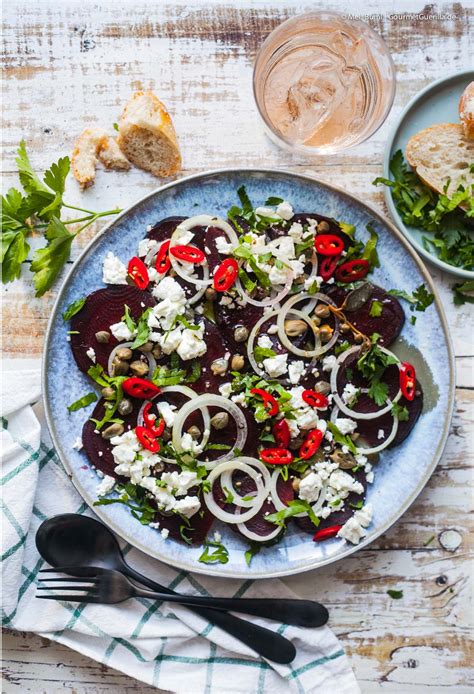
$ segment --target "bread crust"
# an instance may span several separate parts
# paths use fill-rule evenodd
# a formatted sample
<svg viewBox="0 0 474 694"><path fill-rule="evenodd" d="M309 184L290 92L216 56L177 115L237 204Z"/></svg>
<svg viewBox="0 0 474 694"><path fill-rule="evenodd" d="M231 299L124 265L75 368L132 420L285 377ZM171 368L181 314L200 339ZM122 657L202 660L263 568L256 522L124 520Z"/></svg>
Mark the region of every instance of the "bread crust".
<svg viewBox="0 0 474 694"><path fill-rule="evenodd" d="M90 186L94 181L99 149L103 146L107 139L107 133L102 128L87 128L77 137L71 159L71 166L74 176L83 189Z"/></svg>
<svg viewBox="0 0 474 694"><path fill-rule="evenodd" d="M461 96L459 104L459 115L465 135L470 139L474 139L474 81L472 81L466 88Z"/></svg>
<svg viewBox="0 0 474 694"><path fill-rule="evenodd" d="M124 109L119 121L119 134L117 142L122 151L131 162L138 167L151 172L154 176L165 177L177 173L181 167L181 156L175 130L170 115L161 101L150 91L141 91L134 93ZM155 156L150 155L151 148L154 148Z"/></svg>

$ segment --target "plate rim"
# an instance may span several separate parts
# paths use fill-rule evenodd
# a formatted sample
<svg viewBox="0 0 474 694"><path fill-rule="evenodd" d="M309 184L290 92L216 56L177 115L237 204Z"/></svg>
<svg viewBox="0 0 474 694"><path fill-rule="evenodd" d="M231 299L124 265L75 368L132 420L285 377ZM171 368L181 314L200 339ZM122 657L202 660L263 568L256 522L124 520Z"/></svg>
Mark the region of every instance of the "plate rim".
<svg viewBox="0 0 474 694"><path fill-rule="evenodd" d="M139 198L103 227L89 242L78 256L62 283L52 309L45 334L42 358L41 380L42 398L47 426L55 449L64 468L79 494L86 502L92 512L115 534L150 557L164 563L192 573L229 579L253 579L273 578L301 574L344 559L370 544L387 531L396 523L412 504L427 484L440 460L446 445L454 409L455 385L455 364L454 351L444 310L436 287L426 267L406 238L396 226L371 204L361 201L346 191L315 176L293 172L287 169L280 169L245 167L226 167L192 174L167 183ZM83 259L112 227L132 212L137 207L150 198L168 189L199 179L236 174L252 175L257 174L281 175L318 185L365 208L395 236L413 259L433 295L446 342L449 362L449 394L447 408L447 416L444 420L442 437L434 453L430 464L417 487L401 507L379 528L366 536L358 545L349 545L336 557L329 557L317 560L307 565L267 572L238 571L224 574L211 565L194 566L154 551L143 545L129 532L119 527L103 515L102 507L92 507L82 489L74 468L62 453L62 446L57 435L47 395L47 389L49 358L49 346L54 325L58 317L60 305L66 290L79 268Z"/></svg>
<svg viewBox="0 0 474 694"><path fill-rule="evenodd" d="M391 178L389 166L393 144L403 122L409 113L428 94L441 86L454 80L471 77L474 81L474 70L467 68L459 72L454 73L431 82L413 96L400 113L388 134L384 152L383 165L383 177ZM384 198L393 222L413 247L430 263L454 276L464 279L474 279L474 271L458 268L441 260L426 250L417 240L413 238L399 215L392 198L391 189L387 187L384 191Z"/></svg>

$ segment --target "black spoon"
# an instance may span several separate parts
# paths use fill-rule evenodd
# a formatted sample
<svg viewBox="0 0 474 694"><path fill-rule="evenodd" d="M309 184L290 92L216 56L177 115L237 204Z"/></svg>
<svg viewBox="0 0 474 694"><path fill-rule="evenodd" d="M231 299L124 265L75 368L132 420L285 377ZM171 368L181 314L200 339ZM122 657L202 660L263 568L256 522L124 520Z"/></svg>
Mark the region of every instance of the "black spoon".
<svg viewBox="0 0 474 694"><path fill-rule="evenodd" d="M173 591L140 574L127 564L115 537L103 524L92 518L76 514L63 514L44 521L39 528L36 535L36 546L41 556L52 566L97 566L116 570L156 591L176 595ZM261 655L275 662L290 663L296 655L296 649L289 640L270 630L248 622L226 612L206 607L192 607L191 609L202 617L240 640ZM321 614L323 625L327 620L327 611L321 606L325 614Z"/></svg>

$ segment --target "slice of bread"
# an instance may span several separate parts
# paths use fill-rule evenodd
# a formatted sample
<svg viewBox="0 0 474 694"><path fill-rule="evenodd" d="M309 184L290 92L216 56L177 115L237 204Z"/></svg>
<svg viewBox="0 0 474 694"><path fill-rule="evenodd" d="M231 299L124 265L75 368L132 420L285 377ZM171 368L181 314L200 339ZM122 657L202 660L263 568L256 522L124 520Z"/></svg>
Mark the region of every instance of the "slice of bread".
<svg viewBox="0 0 474 694"><path fill-rule="evenodd" d="M129 170L132 166L121 150L116 140L112 137L107 137L105 141L100 145L98 153L99 158L106 168L121 170Z"/></svg>
<svg viewBox="0 0 474 694"><path fill-rule="evenodd" d="M448 182L447 194L453 194L461 183L465 186L474 184L474 174L470 169L474 161L474 142L466 137L460 124L438 124L421 131L409 140L406 147L406 157L410 165L415 169L417 174L424 183L439 193L443 193Z"/></svg>
<svg viewBox="0 0 474 694"><path fill-rule="evenodd" d="M181 167L181 157L175 131L170 116L161 101L150 91L140 92L134 94L126 106L119 120L119 132L118 143L126 158L136 166L150 172L157 177L165 177L176 173Z"/></svg>
<svg viewBox="0 0 474 694"><path fill-rule="evenodd" d="M460 99L459 106L459 115L466 137L474 140L474 80L465 89Z"/></svg>
<svg viewBox="0 0 474 694"><path fill-rule="evenodd" d="M90 186L93 182L95 177L95 171L98 160L98 154L99 150L106 141L108 137L105 130L98 128L86 128L76 140L71 160L72 171L74 176L83 188Z"/></svg>

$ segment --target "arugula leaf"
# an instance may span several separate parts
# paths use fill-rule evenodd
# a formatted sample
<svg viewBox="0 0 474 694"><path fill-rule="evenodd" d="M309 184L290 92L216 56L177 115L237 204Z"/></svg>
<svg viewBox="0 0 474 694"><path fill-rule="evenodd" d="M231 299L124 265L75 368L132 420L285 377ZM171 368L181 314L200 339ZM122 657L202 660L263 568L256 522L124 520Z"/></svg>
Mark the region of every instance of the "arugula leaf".
<svg viewBox="0 0 474 694"><path fill-rule="evenodd" d="M134 332L137 330L137 326L133 318L131 317L129 307L126 305L124 305L124 310L125 312L121 319L126 325L130 332Z"/></svg>
<svg viewBox="0 0 474 694"><path fill-rule="evenodd" d="M217 563L226 564L229 560L228 551L222 543L213 542L206 540L204 544L205 549L197 561L208 564L213 564Z"/></svg>
<svg viewBox="0 0 474 694"><path fill-rule="evenodd" d="M276 353L273 349L269 348L261 347L257 345L254 349L254 356L257 363L261 363L264 359L269 358L275 357Z"/></svg>
<svg viewBox="0 0 474 694"><path fill-rule="evenodd" d="M276 206L284 202L285 201L281 198L272 196L265 201L265 206Z"/></svg>
<svg viewBox="0 0 474 694"><path fill-rule="evenodd" d="M161 387L180 384L186 379L186 370L179 368L175 368L163 365L165 366L158 366L155 370L152 376L152 382L157 386Z"/></svg>
<svg viewBox="0 0 474 694"><path fill-rule="evenodd" d="M250 566L253 558L255 556L261 551L262 547L261 543L256 542L252 542L249 548L244 554L247 565ZM268 202L265 204L269 204Z"/></svg>
<svg viewBox="0 0 474 694"><path fill-rule="evenodd" d="M315 514L311 506L307 501L299 500L289 501L287 507L275 513L265 516L265 520L281 527L285 527L285 520L294 516L300 513L306 513L311 521L316 527L319 526L320 521Z"/></svg>
<svg viewBox="0 0 474 694"><path fill-rule="evenodd" d="M192 364L191 371L187 374L186 379L186 383L194 383L199 380L202 371L200 362L195 360Z"/></svg>
<svg viewBox="0 0 474 694"><path fill-rule="evenodd" d="M373 300L370 307L369 314L372 317L378 317L382 315L383 306L381 302L377 300Z"/></svg>
<svg viewBox="0 0 474 694"><path fill-rule="evenodd" d="M409 293L404 290L400 290L392 289L387 292L389 294L405 300L409 303L412 310L423 312L434 302L434 295L427 290L426 286L422 283L414 290L412 294Z"/></svg>
<svg viewBox="0 0 474 694"><path fill-rule="evenodd" d="M36 290L36 296L40 297L51 287L70 255L71 245L76 235L70 233L59 219L53 216L46 230L45 236L48 242L47 246L35 252L31 265L31 269L34 274L33 280Z"/></svg>
<svg viewBox="0 0 474 694"><path fill-rule="evenodd" d="M238 275L247 293L250 294L255 290L257 286L257 282L253 281L248 274L243 268L239 268Z"/></svg>
<svg viewBox="0 0 474 694"><path fill-rule="evenodd" d="M71 413L86 407L93 402L97 401L97 396L95 392L90 392L73 403L67 407L68 412Z"/></svg>
<svg viewBox="0 0 474 694"><path fill-rule="evenodd" d="M86 297L80 298L69 304L65 311L64 311L62 315L63 321L67 322L82 309L86 301Z"/></svg>
<svg viewBox="0 0 474 694"><path fill-rule="evenodd" d="M339 226L342 232L349 236L349 237L353 238L355 237L356 229L355 225L346 223L342 221L336 221L335 219L336 222Z"/></svg>
<svg viewBox="0 0 474 694"><path fill-rule="evenodd" d="M176 320L186 328L194 331L195 330L199 330L200 325L195 325L191 323L187 320L186 316L182 315L178 315Z"/></svg>
<svg viewBox="0 0 474 694"><path fill-rule="evenodd" d="M370 237L365 246L361 257L369 262L371 268L376 267L380 267L380 263L377 251L378 235L374 229L371 222L366 225L366 228L370 235Z"/></svg>
<svg viewBox="0 0 474 694"><path fill-rule="evenodd" d="M395 590L389 589L388 591L387 589L387 594L393 599L398 599L396 600L403 598L403 591L401 590Z"/></svg>
<svg viewBox="0 0 474 694"><path fill-rule="evenodd" d="M454 284L452 288L453 292L453 303L458 306L467 303L474 303L474 296L466 292L474 292L474 280L467 280L466 282Z"/></svg>
<svg viewBox="0 0 474 694"><path fill-rule="evenodd" d="M333 422L327 421L327 427L334 437L334 441L342 446L347 446L352 453L357 455L357 449L355 445L350 436L342 434L337 426Z"/></svg>
<svg viewBox="0 0 474 694"><path fill-rule="evenodd" d="M110 505L117 503L122 504L128 507L135 518L140 521L143 525L147 525L154 520L156 513L156 509L148 498L146 489L130 482L123 485L119 483L116 487L116 491L121 495L117 497L106 499L102 498L94 502L94 506Z"/></svg>
<svg viewBox="0 0 474 694"><path fill-rule="evenodd" d="M137 334L130 347L132 350L137 348L144 344L148 341L150 330L148 323L148 318L152 308L147 308L142 314L139 319L138 324L136 327Z"/></svg>

